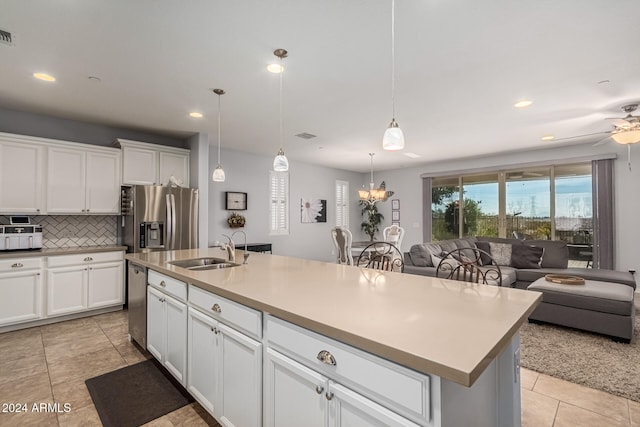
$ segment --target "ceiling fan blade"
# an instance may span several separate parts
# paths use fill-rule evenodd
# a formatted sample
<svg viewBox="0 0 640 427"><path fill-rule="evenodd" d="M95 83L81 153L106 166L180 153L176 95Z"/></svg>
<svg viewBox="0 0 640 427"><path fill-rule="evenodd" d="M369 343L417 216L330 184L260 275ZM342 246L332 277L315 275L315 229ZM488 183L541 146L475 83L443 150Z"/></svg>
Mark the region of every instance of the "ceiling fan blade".
<svg viewBox="0 0 640 427"><path fill-rule="evenodd" d="M612 125L613 125L619 128L628 128L632 127L632 123L624 119L618 118L612 118L610 119L606 119L611 121Z"/></svg>
<svg viewBox="0 0 640 427"><path fill-rule="evenodd" d="M602 131L604 132L599 132L587 134L573 136L560 138L555 138L551 141L559 141L572 139L586 137L596 135L604 134L608 134L611 132L609 131Z"/></svg>

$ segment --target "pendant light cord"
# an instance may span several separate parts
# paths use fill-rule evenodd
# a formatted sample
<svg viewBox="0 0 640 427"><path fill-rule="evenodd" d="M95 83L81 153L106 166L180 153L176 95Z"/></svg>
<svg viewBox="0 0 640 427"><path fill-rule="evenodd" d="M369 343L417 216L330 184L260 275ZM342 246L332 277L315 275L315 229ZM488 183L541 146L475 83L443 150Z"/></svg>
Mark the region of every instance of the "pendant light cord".
<svg viewBox="0 0 640 427"><path fill-rule="evenodd" d="M282 149L284 144L284 131L283 98L283 80L284 68L278 77L280 77L279 82L279 86L280 108L280 149ZM280 63L283 67L283 61L280 57Z"/></svg>
<svg viewBox="0 0 640 427"><path fill-rule="evenodd" d="M391 87L392 97L391 95L392 103L392 119L395 119L395 0L392 0L391 23L391 53L392 65L391 72L392 76L391 81Z"/></svg>
<svg viewBox="0 0 640 427"><path fill-rule="evenodd" d="M370 173L371 177L370 184L371 190L375 184L374 185L373 174L373 157L375 153L369 153L370 157L370 169L371 169Z"/></svg>
<svg viewBox="0 0 640 427"><path fill-rule="evenodd" d="M221 135L221 96L222 95L218 94L218 166L220 165L220 161L221 159L220 155L221 151L220 149Z"/></svg>

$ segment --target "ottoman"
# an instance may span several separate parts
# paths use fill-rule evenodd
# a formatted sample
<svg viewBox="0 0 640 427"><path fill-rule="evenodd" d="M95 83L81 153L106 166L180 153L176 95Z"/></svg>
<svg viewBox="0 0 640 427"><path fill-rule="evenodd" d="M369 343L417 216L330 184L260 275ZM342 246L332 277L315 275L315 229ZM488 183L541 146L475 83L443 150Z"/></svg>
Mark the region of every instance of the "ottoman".
<svg viewBox="0 0 640 427"><path fill-rule="evenodd" d="M634 289L630 286L624 284L591 280L585 280L584 285L572 285L552 283L542 277L529 285L527 290L542 292L542 302L529 317L530 321L546 322L603 334L611 336L616 341L630 342L633 337L635 319L634 296Z"/></svg>

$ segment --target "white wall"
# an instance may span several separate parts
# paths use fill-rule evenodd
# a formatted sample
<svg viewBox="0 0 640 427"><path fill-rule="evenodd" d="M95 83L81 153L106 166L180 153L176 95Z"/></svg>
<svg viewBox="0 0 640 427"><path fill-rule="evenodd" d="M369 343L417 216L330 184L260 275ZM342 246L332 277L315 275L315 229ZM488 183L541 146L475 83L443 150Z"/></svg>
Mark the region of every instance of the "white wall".
<svg viewBox="0 0 640 427"><path fill-rule="evenodd" d="M395 191L393 198L400 199L400 224L407 231L403 241L403 250L407 251L412 245L423 241L422 216L423 215L421 174L461 171L487 167L500 168L515 164L566 159L571 159L608 153L615 153L618 157L615 162L614 170L615 182L614 194L615 240L614 256L616 269L621 270L635 269L640 271L640 250L638 250L640 239L640 227L638 220L640 213L640 145L631 147L632 170L630 172L627 165L627 147L610 142L597 147L590 145L576 145L565 147L504 154L477 158L461 158L457 160L428 164L419 167L375 172L377 181L386 180L387 189ZM391 209L390 202L380 203L380 211L385 216L384 225L391 224Z"/></svg>
<svg viewBox="0 0 640 427"><path fill-rule="evenodd" d="M329 231L335 224L335 180L348 181L350 186L350 227L357 239L361 218L357 198L357 190L362 186L362 174L301 163L290 160L290 234L286 236L269 236L269 171L272 170L273 157L262 156L231 150L222 150L221 163L226 175L226 182L218 183L209 180L209 245L213 245L217 241L224 241L222 234L230 234L233 230L228 227L226 221L229 212L224 209L224 191L247 192L247 211L242 212L248 221L243 229L250 243L272 243L274 254L291 256L326 261L334 261L335 257L333 243ZM327 223L301 224L300 208L300 197L325 199L327 203ZM211 149L209 157L209 177L217 163L217 150ZM242 243L242 236L237 233L233 240L237 243Z"/></svg>

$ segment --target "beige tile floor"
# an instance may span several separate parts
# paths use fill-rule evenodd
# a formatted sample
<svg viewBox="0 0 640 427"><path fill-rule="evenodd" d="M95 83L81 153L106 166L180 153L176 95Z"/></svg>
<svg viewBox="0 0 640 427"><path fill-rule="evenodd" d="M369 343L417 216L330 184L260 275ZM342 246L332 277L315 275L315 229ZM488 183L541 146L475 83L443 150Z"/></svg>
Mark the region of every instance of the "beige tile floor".
<svg viewBox="0 0 640 427"><path fill-rule="evenodd" d="M146 356L128 341L127 312L121 311L19 331L0 334L0 404L27 402L30 410L35 402L70 404L72 409L67 413L59 412L0 413L0 426L100 426L100 420L84 383L86 379L144 360ZM567 427L640 426L640 403L636 402L528 370L522 368L522 423L524 427ZM197 404L191 404L146 424L150 427L197 426L217 426L216 421Z"/></svg>

